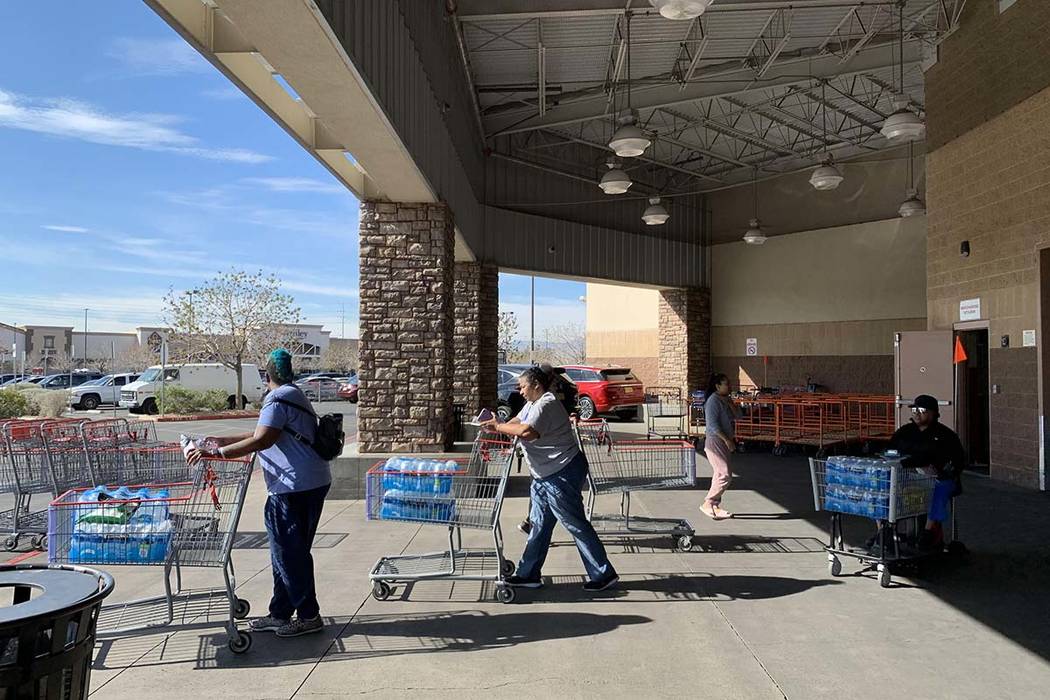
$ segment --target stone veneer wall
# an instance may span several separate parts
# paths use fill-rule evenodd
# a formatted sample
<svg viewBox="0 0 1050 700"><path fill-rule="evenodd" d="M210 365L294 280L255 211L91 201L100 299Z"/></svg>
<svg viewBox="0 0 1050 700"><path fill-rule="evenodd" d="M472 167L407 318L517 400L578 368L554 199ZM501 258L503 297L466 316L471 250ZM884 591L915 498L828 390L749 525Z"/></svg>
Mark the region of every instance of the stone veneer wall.
<svg viewBox="0 0 1050 700"><path fill-rule="evenodd" d="M659 340L659 382L661 386L680 386L684 394L704 387L711 371L711 305L710 290L701 288L681 288L661 291L658 314Z"/></svg>
<svg viewBox="0 0 1050 700"><path fill-rule="evenodd" d="M452 308L454 236L451 212L444 204L416 203L391 203L366 201L361 204L360 231L360 396L358 414L360 452L425 452L445 449L451 445L453 318Z"/></svg>
<svg viewBox="0 0 1050 700"><path fill-rule="evenodd" d="M453 402L465 406L468 421L482 407L495 408L497 401L498 319L498 268L488 264L472 262L456 262L454 270L454 283L453 388Z"/></svg>

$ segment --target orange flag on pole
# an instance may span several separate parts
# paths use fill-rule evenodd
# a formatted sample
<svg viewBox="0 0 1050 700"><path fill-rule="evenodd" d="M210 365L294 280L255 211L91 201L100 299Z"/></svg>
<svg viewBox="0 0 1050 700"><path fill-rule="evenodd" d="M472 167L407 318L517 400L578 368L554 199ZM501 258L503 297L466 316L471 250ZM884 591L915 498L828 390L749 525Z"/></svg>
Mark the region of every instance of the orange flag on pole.
<svg viewBox="0 0 1050 700"><path fill-rule="evenodd" d="M954 364L959 364L968 360L968 356L961 342L961 338L957 335L955 339L954 358Z"/></svg>

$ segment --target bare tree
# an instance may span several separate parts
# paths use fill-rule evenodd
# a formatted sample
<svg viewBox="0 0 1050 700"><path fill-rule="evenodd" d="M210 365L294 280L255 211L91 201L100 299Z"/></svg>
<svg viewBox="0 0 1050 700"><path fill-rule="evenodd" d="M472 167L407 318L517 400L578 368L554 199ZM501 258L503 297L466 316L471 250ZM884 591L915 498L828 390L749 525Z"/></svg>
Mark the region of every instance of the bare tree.
<svg viewBox="0 0 1050 700"><path fill-rule="evenodd" d="M523 361L527 358L527 354L518 349L517 341L518 329L518 322L515 314L511 312L500 312L498 322L498 334L497 349L505 362L512 363Z"/></svg>
<svg viewBox="0 0 1050 700"><path fill-rule="evenodd" d="M161 359L159 348L155 349L146 344L137 344L122 349L110 363L110 371L117 371L140 372L150 366L160 363Z"/></svg>
<svg viewBox="0 0 1050 700"><path fill-rule="evenodd" d="M205 357L234 370L238 378L234 405L239 405L243 392L242 368L245 363L263 356L276 346L289 344L289 327L299 321L300 311L292 297L281 293L279 278L261 271L251 274L242 270L230 269L196 288L180 293L172 291L165 297L165 314L170 330L168 340L169 348L183 358Z"/></svg>
<svg viewBox="0 0 1050 700"><path fill-rule="evenodd" d="M564 365L583 364L586 360L586 342L584 325L577 323L570 323L564 325L554 326L548 329L547 333L550 343L550 353L552 363Z"/></svg>
<svg viewBox="0 0 1050 700"><path fill-rule="evenodd" d="M59 374L65 372L71 371L74 365L74 361L70 353L63 349L43 348L32 353L27 361L27 366L34 367L42 367L45 374Z"/></svg>
<svg viewBox="0 0 1050 700"><path fill-rule="evenodd" d="M332 340L321 356L319 366L327 370L349 372L358 368L358 349L356 343L347 341L336 342Z"/></svg>

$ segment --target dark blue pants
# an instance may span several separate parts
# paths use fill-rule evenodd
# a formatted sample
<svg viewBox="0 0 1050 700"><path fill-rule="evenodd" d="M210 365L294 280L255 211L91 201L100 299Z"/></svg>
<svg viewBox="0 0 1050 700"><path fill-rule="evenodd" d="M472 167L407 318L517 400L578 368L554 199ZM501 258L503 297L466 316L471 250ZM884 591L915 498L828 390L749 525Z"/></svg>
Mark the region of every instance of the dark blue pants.
<svg viewBox="0 0 1050 700"><path fill-rule="evenodd" d="M272 598L269 607L269 614L275 618L290 619L295 611L301 619L311 619L319 614L311 549L330 484L307 491L269 495L265 507L265 524L269 539L274 585Z"/></svg>

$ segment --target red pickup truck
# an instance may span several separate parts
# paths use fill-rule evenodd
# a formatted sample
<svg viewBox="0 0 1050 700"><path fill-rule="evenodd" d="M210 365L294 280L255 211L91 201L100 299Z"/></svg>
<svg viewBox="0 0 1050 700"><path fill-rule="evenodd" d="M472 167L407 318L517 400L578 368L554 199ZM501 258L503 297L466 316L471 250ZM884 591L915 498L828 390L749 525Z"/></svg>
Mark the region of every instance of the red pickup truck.
<svg viewBox="0 0 1050 700"><path fill-rule="evenodd" d="M629 368L576 366L565 366L565 372L578 387L578 414L581 419L592 419L601 414L613 413L624 420L632 420L640 418L640 409L644 401L644 386L632 373Z"/></svg>

